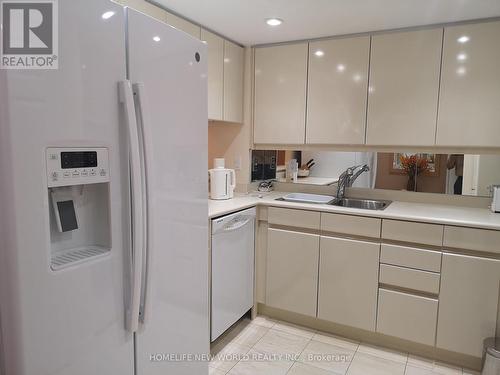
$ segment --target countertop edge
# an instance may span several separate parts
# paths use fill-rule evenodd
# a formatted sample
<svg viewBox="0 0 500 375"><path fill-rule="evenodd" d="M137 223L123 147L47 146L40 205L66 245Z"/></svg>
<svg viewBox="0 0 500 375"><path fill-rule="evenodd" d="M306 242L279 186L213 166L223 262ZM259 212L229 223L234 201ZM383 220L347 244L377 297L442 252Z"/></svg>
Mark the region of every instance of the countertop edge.
<svg viewBox="0 0 500 375"><path fill-rule="evenodd" d="M216 218L248 208L260 206L275 207L306 210L366 217L418 222L443 225L492 230L500 231L500 214L495 214L491 213L491 215L498 215L499 224L493 223L482 222L471 220L469 221L465 220L434 217L428 217L421 215L391 213L390 206L385 210L381 211L371 211L333 206L279 201L274 200L278 196L276 191L272 196L273 198L263 197L242 196L231 199L231 208L225 208L209 210L209 214L208 219ZM436 207L437 210L445 208L459 210L469 211L484 210L484 214L488 216L487 209L471 208L452 206L443 206ZM393 204L403 204L419 206L419 203L411 203L394 201ZM238 203L238 199L244 199L244 202ZM284 192L280 195L288 194Z"/></svg>

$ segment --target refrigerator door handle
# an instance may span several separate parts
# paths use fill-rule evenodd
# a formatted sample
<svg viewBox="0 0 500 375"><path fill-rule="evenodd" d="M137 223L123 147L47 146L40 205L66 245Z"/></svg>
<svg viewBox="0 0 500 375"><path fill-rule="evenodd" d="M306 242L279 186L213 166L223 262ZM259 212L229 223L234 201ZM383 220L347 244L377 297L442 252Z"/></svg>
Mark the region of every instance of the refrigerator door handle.
<svg viewBox="0 0 500 375"><path fill-rule="evenodd" d="M132 85L136 107L138 127L140 134L139 138L141 143L141 157L143 176L143 202L146 214L144 219L144 234L145 238L143 254L142 273L142 281L140 295L140 320L142 324L146 324L151 310L150 306L151 300L148 296L151 289L151 245L150 240L152 237L151 233L152 227L152 223L149 204L148 203L149 194L148 166L148 157L149 149L146 145L148 144L148 124L146 103L147 103L144 84L139 82Z"/></svg>
<svg viewBox="0 0 500 375"><path fill-rule="evenodd" d="M143 264L144 231L143 206L143 199L141 171L141 162L139 138L134 100L131 83L127 80L119 83L119 92L120 100L124 107L125 115L125 120L128 132L131 197L131 225L132 229L131 244L131 253L129 257L131 263L130 270L131 275L130 286L130 294L129 298L130 304L127 308L126 319L126 329L131 332L137 331L139 326L140 304Z"/></svg>

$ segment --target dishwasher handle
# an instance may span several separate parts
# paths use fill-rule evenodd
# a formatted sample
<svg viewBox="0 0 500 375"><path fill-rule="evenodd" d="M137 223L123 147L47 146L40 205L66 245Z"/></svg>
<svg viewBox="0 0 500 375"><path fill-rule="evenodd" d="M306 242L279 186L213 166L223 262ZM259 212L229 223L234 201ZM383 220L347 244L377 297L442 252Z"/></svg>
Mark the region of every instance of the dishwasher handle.
<svg viewBox="0 0 500 375"><path fill-rule="evenodd" d="M251 218L247 218L243 220L235 220L232 224L225 227L223 228L224 232L228 232L236 230L241 228L254 220L254 219L252 216Z"/></svg>

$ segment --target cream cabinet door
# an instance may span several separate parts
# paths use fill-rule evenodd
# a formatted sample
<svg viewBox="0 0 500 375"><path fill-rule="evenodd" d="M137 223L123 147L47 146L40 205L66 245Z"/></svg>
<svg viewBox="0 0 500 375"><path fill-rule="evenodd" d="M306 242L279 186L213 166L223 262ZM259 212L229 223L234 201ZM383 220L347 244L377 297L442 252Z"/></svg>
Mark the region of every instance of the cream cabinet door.
<svg viewBox="0 0 500 375"><path fill-rule="evenodd" d="M316 315L319 249L319 235L270 228L268 233L266 292L266 304L273 307L315 317Z"/></svg>
<svg viewBox="0 0 500 375"><path fill-rule="evenodd" d="M223 80L223 117L225 121L240 123L243 123L243 80L244 58L244 48L226 40L224 42L224 54L223 63L224 67Z"/></svg>
<svg viewBox="0 0 500 375"><path fill-rule="evenodd" d="M308 43L293 44L268 47L256 48L255 53L254 141L258 144L303 144L305 140L305 119Z"/></svg>
<svg viewBox="0 0 500 375"><path fill-rule="evenodd" d="M497 311L499 299L500 271L500 260L453 254L444 254L442 261L441 282L437 331L437 347L448 350L481 358L483 347L483 339L495 336L497 321Z"/></svg>
<svg viewBox="0 0 500 375"><path fill-rule="evenodd" d="M319 287L318 300L318 318L366 330L375 331L376 321L378 281L380 244L355 240L321 236L320 245Z"/></svg>
<svg viewBox="0 0 500 375"><path fill-rule="evenodd" d="M370 51L370 36L335 39L310 43L309 56L308 90L307 105L306 144L364 144L365 140L366 107L367 95L369 55Z"/></svg>
<svg viewBox="0 0 500 375"><path fill-rule="evenodd" d="M500 143L500 41L500 21L449 27L445 28L443 56L437 134L437 144L447 146L487 146L498 147Z"/></svg>
<svg viewBox="0 0 500 375"><path fill-rule="evenodd" d="M201 30L200 26L194 24L182 18L171 13L168 13L166 22L170 25L198 39L200 39Z"/></svg>
<svg viewBox="0 0 500 375"><path fill-rule="evenodd" d="M399 32L372 36L367 123L367 145L398 145L427 146L435 144L436 124L442 39L442 29L432 29L419 31Z"/></svg>
<svg viewBox="0 0 500 375"><path fill-rule="evenodd" d="M201 32L201 40L207 43L208 49L208 118L212 120L223 120L223 99L224 77L224 65L223 61L224 57L224 39L206 30L202 29Z"/></svg>

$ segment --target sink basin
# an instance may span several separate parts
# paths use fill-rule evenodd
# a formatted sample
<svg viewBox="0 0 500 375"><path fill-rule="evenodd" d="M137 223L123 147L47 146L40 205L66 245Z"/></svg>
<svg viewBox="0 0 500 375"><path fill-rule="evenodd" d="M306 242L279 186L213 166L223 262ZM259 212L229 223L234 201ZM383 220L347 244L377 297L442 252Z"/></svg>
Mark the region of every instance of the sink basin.
<svg viewBox="0 0 500 375"><path fill-rule="evenodd" d="M392 201L384 200L376 200L362 199L348 198L344 198L339 201L336 200L329 204L344 207L363 209L372 210L383 210L389 206Z"/></svg>
<svg viewBox="0 0 500 375"><path fill-rule="evenodd" d="M335 197L327 195L310 194L302 193L290 193L290 194L283 196L280 200L288 201L293 202L307 203L322 204L327 204L333 201Z"/></svg>

